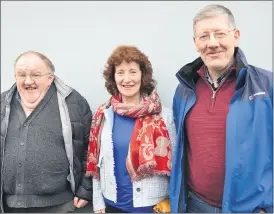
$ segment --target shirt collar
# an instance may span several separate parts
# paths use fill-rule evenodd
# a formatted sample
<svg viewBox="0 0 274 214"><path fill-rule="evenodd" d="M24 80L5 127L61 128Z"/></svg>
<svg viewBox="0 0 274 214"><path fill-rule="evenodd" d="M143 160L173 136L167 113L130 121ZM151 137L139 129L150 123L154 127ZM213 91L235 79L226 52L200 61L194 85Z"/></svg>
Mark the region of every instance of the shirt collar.
<svg viewBox="0 0 274 214"><path fill-rule="evenodd" d="M209 74L208 68L204 65L204 68L205 76L207 80L213 87L213 84L215 88L218 88L219 86L226 78L231 71L236 69L235 64L236 62L234 58L233 61L233 62L231 66L217 79L217 84L214 84Z"/></svg>

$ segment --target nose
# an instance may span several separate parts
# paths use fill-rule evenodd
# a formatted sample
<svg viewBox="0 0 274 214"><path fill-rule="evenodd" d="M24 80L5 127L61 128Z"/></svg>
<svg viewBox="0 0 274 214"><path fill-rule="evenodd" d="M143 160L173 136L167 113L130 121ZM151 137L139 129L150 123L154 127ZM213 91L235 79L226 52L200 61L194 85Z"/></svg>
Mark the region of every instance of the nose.
<svg viewBox="0 0 274 214"><path fill-rule="evenodd" d="M215 38L213 33L210 33L210 37L208 43L208 47L212 48L217 47L220 45L218 40Z"/></svg>
<svg viewBox="0 0 274 214"><path fill-rule="evenodd" d="M33 80L29 77L31 76L27 75L25 81L26 86L27 85L31 85L33 82Z"/></svg>
<svg viewBox="0 0 274 214"><path fill-rule="evenodd" d="M126 83L130 82L131 80L130 76L128 75L130 74L125 74L123 81Z"/></svg>

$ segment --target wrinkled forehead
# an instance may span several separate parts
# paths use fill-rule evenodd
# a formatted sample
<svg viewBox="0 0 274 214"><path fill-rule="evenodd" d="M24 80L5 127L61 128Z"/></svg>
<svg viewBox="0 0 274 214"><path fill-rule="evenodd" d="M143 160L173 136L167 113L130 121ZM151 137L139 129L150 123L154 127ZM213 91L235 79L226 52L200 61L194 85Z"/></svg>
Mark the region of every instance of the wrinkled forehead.
<svg viewBox="0 0 274 214"><path fill-rule="evenodd" d="M47 67L44 61L39 57L34 54L27 54L22 56L18 59L18 60L15 65L15 70L42 70L47 69Z"/></svg>
<svg viewBox="0 0 274 214"><path fill-rule="evenodd" d="M229 21L228 16L226 15L220 15L218 16L206 17L202 19L197 21L195 24L195 31L196 33L199 32L215 30L222 29L227 29L231 27Z"/></svg>

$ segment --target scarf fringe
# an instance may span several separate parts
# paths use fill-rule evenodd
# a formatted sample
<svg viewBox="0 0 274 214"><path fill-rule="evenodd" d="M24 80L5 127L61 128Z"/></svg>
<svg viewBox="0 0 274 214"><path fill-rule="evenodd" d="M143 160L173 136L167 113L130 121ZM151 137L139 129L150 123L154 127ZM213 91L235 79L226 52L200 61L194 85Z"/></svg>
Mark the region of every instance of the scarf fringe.
<svg viewBox="0 0 274 214"><path fill-rule="evenodd" d="M141 174L144 173L148 173L154 169L157 165L156 161L150 161L148 162L144 163L146 164L139 165L138 170L137 168L137 173Z"/></svg>
<svg viewBox="0 0 274 214"><path fill-rule="evenodd" d="M170 176L170 172L168 171L154 171L149 174L145 174L141 176L140 175L132 176L131 179L132 183L135 182L137 182L145 178L150 178L156 176L168 176L168 177Z"/></svg>
<svg viewBox="0 0 274 214"><path fill-rule="evenodd" d="M148 178L155 176L170 176L170 171L168 170L154 170L157 164L156 161L151 161L149 162L148 162L139 166L139 167L136 174L130 173L129 171L129 173L131 176L131 181L134 182L140 181L141 179Z"/></svg>

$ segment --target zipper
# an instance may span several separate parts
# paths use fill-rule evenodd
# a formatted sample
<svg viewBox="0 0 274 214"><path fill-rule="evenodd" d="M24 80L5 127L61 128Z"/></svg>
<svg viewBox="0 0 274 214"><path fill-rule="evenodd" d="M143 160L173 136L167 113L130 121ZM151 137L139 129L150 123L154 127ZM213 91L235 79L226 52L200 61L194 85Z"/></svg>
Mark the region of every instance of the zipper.
<svg viewBox="0 0 274 214"><path fill-rule="evenodd" d="M220 84L216 91L214 91L212 87L208 81L207 79L202 76L200 77L205 81L207 86L211 89L212 92L211 103L210 109L214 107L215 102L216 94L219 89L221 85Z"/></svg>
<svg viewBox="0 0 274 214"><path fill-rule="evenodd" d="M219 88L215 91L213 89L212 92L212 97L211 108L213 108L215 103L216 92L217 92Z"/></svg>
<svg viewBox="0 0 274 214"><path fill-rule="evenodd" d="M214 100L215 99L216 91L212 91L212 99Z"/></svg>
<svg viewBox="0 0 274 214"><path fill-rule="evenodd" d="M186 181L185 177L186 173L186 168L184 165L184 161L186 157L184 153L186 152L185 149L186 148L181 148L185 150L184 151L182 154L181 160L182 164L181 168L182 172L182 176L181 181L182 179L181 187L183 184L183 188L184 190L180 190L179 197L179 201L183 201L183 202L187 201L187 197L185 189L186 189ZM183 116L182 121L186 121L185 120L191 109L194 105L196 102L196 96L195 91L193 88L192 90L194 94L194 102L189 106L190 107L185 109L186 111L185 115ZM185 143L186 141L184 133L185 125L186 124L182 124L181 135L181 140L184 141L184 145L181 146L184 147L185 147ZM179 204L177 208L181 211L186 212L187 206L187 204L186 203L182 203L182 206ZM181 195L181 200L180 198ZM183 193L181 192L183 191Z"/></svg>
<svg viewBox="0 0 274 214"><path fill-rule="evenodd" d="M211 107L209 108L213 108L215 104L215 100L217 91L219 91L221 86L224 86L222 85L226 84L227 81L226 81L228 77L230 74L229 72L224 78L225 78L224 81L221 82L216 90L214 91L212 87L208 81L204 76L200 75L200 76L206 83L210 88L212 90L212 94Z"/></svg>
<svg viewBox="0 0 274 214"><path fill-rule="evenodd" d="M4 155L5 147L4 149L6 139L8 126L8 122L10 110L10 105L7 105L6 112L6 128L4 137L3 141L4 140L1 151L2 155L1 168L1 194L0 192L1 196L1 209L2 213L4 213L3 204L3 178L4 162Z"/></svg>

